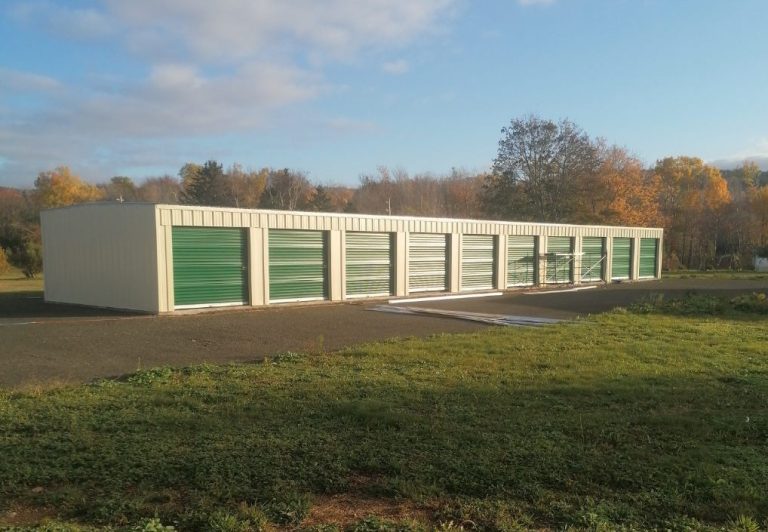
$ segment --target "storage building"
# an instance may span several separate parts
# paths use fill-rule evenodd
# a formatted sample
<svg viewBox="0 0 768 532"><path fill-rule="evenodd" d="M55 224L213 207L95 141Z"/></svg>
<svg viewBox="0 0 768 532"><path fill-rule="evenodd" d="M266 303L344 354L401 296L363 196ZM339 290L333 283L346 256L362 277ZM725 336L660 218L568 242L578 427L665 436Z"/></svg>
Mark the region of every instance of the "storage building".
<svg viewBox="0 0 768 532"><path fill-rule="evenodd" d="M415 293L462 292L567 283L574 284L659 278L660 274L662 229L467 220L414 217L298 212L130 203L94 203L47 210L41 213L46 301L162 313L187 308L243 305L258 306L288 302L325 300L338 301L369 297L404 296Z"/></svg>

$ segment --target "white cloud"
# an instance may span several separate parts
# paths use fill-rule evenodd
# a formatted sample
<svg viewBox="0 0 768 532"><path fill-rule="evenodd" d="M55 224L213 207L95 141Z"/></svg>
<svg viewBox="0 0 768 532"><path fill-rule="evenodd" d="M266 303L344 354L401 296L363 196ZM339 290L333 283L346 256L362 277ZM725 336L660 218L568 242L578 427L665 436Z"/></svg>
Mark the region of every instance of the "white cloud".
<svg viewBox="0 0 768 532"><path fill-rule="evenodd" d="M177 53L187 53L206 62L219 63L289 53L319 53L331 59L349 56L369 46L401 46L422 35L437 30L441 17L450 12L458 0L323 0L198 0L103 0L103 10L65 8L48 1L20 2L13 8L17 18L40 23L50 30L64 34L97 37L111 31L115 37L122 36L127 46L150 55L158 54L158 45L164 44Z"/></svg>
<svg viewBox="0 0 768 532"><path fill-rule="evenodd" d="M396 61L385 62L382 66L382 70L386 73L394 75L401 75L406 73L409 71L410 67L409 63L404 59L394 60Z"/></svg>
<svg viewBox="0 0 768 532"><path fill-rule="evenodd" d="M14 70L0 67L0 93L12 91L17 92L24 92L28 91L39 92L51 92L61 89L61 84L56 80L50 77L42 75Z"/></svg>
<svg viewBox="0 0 768 532"><path fill-rule="evenodd" d="M459 0L216 0L102 0L85 9L52 0L18 0L8 8L15 22L35 26L62 39L108 40L146 63L148 73L144 79L116 79L113 72L90 72L84 86L68 87L50 76L0 69L0 87L17 91L35 91L46 96L45 104L26 110L0 107L0 157L6 161L0 169L0 180L25 171L28 178L43 169L59 164L80 165L80 170L88 176L122 160L139 161L142 166L153 166L169 157L160 146L233 133L252 133L276 128L275 113L316 98L332 89L324 76L325 65L371 51L400 50L417 39L436 34ZM330 131L371 132L376 125L354 120L333 118L318 122ZM386 72L400 74L408 70L408 62L403 59L381 65Z"/></svg>
<svg viewBox="0 0 768 532"><path fill-rule="evenodd" d="M101 10L64 7L48 0L29 0L25 2L19 2L12 5L9 11L12 17L18 20L39 25L44 29L55 34L77 39L85 39L102 38L111 34L113 30L109 15Z"/></svg>
<svg viewBox="0 0 768 532"><path fill-rule="evenodd" d="M711 164L720 168L728 169L735 168L742 165L746 161L754 162L763 170L768 170L768 137L756 139L750 142L746 148L729 156L711 161Z"/></svg>

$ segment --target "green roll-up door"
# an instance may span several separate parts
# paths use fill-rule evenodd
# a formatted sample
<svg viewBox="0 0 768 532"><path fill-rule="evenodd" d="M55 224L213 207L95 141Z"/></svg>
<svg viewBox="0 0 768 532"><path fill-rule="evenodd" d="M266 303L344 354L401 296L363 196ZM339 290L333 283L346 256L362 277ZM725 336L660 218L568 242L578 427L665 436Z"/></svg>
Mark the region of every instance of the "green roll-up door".
<svg viewBox="0 0 768 532"><path fill-rule="evenodd" d="M612 269L611 279L618 280L629 279L631 274L631 238L613 238Z"/></svg>
<svg viewBox="0 0 768 532"><path fill-rule="evenodd" d="M604 239L601 237L583 237L582 242L581 269L581 282L596 282L603 280L603 274L605 261L604 250Z"/></svg>
<svg viewBox="0 0 768 532"><path fill-rule="evenodd" d="M278 230L269 230L269 302L321 300L327 298L327 264L326 237L324 231Z"/></svg>
<svg viewBox="0 0 768 532"><path fill-rule="evenodd" d="M536 242L534 236L508 236L507 283L507 287L529 285L533 285L535 281L536 269Z"/></svg>
<svg viewBox="0 0 768 532"><path fill-rule="evenodd" d="M491 235L462 235L461 240L462 257L461 262L462 267L461 276L461 290L472 290L493 289L495 277L495 249L495 237Z"/></svg>
<svg viewBox="0 0 768 532"><path fill-rule="evenodd" d="M557 237L551 236L547 238L546 271L546 283L570 283L572 279L573 262L572 237Z"/></svg>
<svg viewBox="0 0 768 532"><path fill-rule="evenodd" d="M346 232L345 241L346 261L345 265L346 277L346 295L350 297L371 296L384 296L392 294L392 239L390 233Z"/></svg>
<svg viewBox="0 0 768 532"><path fill-rule="evenodd" d="M174 300L175 308L183 308L225 305L241 305L248 303L247 238L244 229L222 228L172 227L173 276Z"/></svg>
<svg viewBox="0 0 768 532"><path fill-rule="evenodd" d="M446 291L447 283L446 266L447 252L446 235L439 234L410 233L409 238L409 247L408 251L409 265L408 279L409 283L409 292L438 291Z"/></svg>
<svg viewBox="0 0 768 532"><path fill-rule="evenodd" d="M640 253L639 276L645 278L652 278L656 276L657 266L658 243L658 239L652 238L642 238L640 242Z"/></svg>

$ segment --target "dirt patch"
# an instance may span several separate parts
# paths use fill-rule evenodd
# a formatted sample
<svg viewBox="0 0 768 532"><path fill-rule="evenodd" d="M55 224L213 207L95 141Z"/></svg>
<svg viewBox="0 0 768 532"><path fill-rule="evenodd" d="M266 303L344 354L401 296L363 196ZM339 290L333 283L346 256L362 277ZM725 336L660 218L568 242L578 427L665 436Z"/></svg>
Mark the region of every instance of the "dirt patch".
<svg viewBox="0 0 768 532"><path fill-rule="evenodd" d="M56 516L56 512L50 508L44 508L17 506L13 506L4 513L0 513L0 527L26 527L38 525L44 521L52 518Z"/></svg>
<svg viewBox="0 0 768 532"><path fill-rule="evenodd" d="M432 512L428 509L419 506L412 501L405 500L378 498L369 498L346 494L327 496L314 496L309 517L301 525L308 526L323 524L332 524L343 526L350 525L365 518L374 516L383 519L397 521L411 520L427 524L432 524Z"/></svg>

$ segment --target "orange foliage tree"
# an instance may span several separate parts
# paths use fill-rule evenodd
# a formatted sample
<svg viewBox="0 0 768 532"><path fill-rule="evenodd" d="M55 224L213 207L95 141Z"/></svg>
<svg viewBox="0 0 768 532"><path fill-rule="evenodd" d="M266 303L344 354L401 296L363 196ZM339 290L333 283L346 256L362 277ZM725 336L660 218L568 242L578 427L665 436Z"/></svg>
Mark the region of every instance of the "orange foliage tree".
<svg viewBox="0 0 768 532"><path fill-rule="evenodd" d="M617 225L656 227L663 225L659 208L659 198L660 188L658 176L645 170L641 161L628 153L625 149L617 146L607 146L599 145L599 166L593 174L586 176L580 183L578 194L578 221L584 223L599 223Z"/></svg>
<svg viewBox="0 0 768 532"><path fill-rule="evenodd" d="M35 181L34 199L39 208L48 208L64 206L86 202L96 201L103 198L103 191L97 187L84 182L77 176L72 174L69 168L65 166L61 166L51 171L40 173Z"/></svg>
<svg viewBox="0 0 768 532"><path fill-rule="evenodd" d="M717 244L724 227L723 221L726 208L731 200L727 184L718 169L704 163L700 158L680 156L666 158L657 162L654 171L660 186L660 208L665 221L666 234L665 245L668 259L673 260L675 256L687 267L702 269L714 264L717 252Z"/></svg>
<svg viewBox="0 0 768 532"><path fill-rule="evenodd" d="M752 189L749 200L750 220L750 227L752 228L751 241L755 247L765 248L768 244L768 185Z"/></svg>

